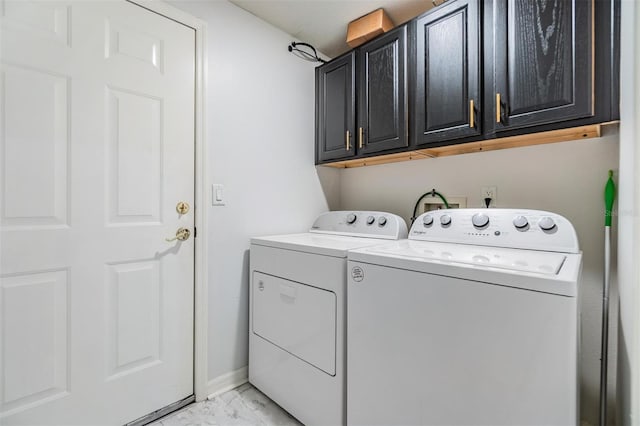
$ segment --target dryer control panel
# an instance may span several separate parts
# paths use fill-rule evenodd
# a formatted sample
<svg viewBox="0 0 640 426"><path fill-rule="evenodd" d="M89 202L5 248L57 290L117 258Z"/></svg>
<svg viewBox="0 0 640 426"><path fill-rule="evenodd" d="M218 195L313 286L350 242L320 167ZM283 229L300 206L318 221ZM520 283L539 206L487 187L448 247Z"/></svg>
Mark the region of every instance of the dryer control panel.
<svg viewBox="0 0 640 426"><path fill-rule="evenodd" d="M348 236L365 237L394 240L407 238L407 226L405 221L401 217L391 213L372 211L333 211L322 214L318 217L309 231L313 233L332 234Z"/></svg>
<svg viewBox="0 0 640 426"><path fill-rule="evenodd" d="M418 217L412 225L408 239L417 240L444 242L524 249L540 250L570 253L579 253L579 245L575 230L571 223L564 217L554 213L536 210L506 209L448 209L427 212Z"/></svg>

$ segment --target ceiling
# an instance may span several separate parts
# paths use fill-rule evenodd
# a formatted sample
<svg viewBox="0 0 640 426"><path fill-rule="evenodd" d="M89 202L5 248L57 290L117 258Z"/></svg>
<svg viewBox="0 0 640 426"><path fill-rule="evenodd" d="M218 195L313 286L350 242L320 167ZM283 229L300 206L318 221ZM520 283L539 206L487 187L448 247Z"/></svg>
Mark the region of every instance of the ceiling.
<svg viewBox="0 0 640 426"><path fill-rule="evenodd" d="M379 8L384 8L395 25L401 24L409 20L434 6L432 0L229 0L234 4L293 36L294 39L312 44L316 49L331 59L351 49L346 43L346 31L349 22ZM437 4L442 3L442 0L438 0Z"/></svg>

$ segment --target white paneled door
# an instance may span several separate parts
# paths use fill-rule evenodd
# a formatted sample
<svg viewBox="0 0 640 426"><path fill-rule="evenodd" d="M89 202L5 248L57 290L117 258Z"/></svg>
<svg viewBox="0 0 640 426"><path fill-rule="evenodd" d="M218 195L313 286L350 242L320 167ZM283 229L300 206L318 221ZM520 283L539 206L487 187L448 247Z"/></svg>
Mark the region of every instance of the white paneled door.
<svg viewBox="0 0 640 426"><path fill-rule="evenodd" d="M0 232L0 316L1 344L0 423L4 425L49 424L123 424L193 394L194 142L194 30L124 0L67 2L15 0L0 0L1 43L0 50ZM187 240L166 242L181 227L192 232ZM192 207L181 215L175 206L182 200Z"/></svg>

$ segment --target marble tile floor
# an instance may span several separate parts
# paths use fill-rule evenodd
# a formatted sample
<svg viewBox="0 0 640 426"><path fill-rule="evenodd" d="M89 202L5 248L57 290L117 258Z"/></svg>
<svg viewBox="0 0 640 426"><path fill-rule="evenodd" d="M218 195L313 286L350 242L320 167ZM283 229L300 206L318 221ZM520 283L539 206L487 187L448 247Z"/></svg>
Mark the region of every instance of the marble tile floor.
<svg viewBox="0 0 640 426"><path fill-rule="evenodd" d="M302 426L302 424L262 393L250 384L246 384L208 400L188 405L179 411L166 416L151 424L151 426Z"/></svg>

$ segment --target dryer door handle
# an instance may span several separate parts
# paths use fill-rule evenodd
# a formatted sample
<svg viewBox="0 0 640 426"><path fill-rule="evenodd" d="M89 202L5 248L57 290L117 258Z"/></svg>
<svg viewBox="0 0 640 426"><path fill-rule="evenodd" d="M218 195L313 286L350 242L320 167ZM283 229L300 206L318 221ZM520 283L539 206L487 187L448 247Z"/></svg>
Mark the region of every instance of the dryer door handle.
<svg viewBox="0 0 640 426"><path fill-rule="evenodd" d="M283 284L280 284L279 289L280 287L280 294L291 299L295 299L296 297L296 290L294 287Z"/></svg>

